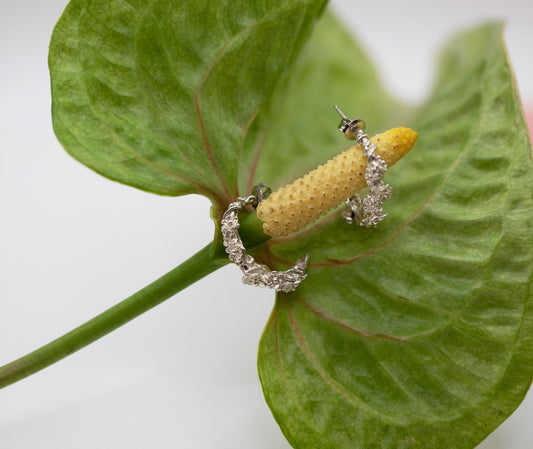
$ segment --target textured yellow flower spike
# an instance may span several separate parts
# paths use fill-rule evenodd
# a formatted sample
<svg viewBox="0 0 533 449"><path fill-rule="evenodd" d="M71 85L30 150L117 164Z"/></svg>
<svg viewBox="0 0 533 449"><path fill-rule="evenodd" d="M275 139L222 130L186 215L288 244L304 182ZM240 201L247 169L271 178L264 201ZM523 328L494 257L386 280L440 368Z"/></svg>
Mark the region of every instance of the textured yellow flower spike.
<svg viewBox="0 0 533 449"><path fill-rule="evenodd" d="M284 236L300 229L312 223L366 186L365 174L367 159L360 145L356 145L333 158L326 163L311 171L301 178L271 194L268 198L260 202L257 208L257 216L263 223L264 232L272 237ZM409 128L399 127L374 136L370 140L376 147L376 154L382 157L388 167L399 161L412 147L418 138L418 134Z"/></svg>

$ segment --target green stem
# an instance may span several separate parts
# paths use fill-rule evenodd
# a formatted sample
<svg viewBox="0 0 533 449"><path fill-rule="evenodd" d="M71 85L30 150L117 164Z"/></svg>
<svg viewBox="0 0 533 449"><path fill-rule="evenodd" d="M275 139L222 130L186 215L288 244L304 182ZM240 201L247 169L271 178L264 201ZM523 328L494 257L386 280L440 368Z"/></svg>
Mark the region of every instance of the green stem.
<svg viewBox="0 0 533 449"><path fill-rule="evenodd" d="M42 347L0 368L0 388L4 387L18 381L58 361L95 341L164 301L198 280L228 263L229 261L220 250L211 243L180 265L146 287L99 315L57 339Z"/></svg>

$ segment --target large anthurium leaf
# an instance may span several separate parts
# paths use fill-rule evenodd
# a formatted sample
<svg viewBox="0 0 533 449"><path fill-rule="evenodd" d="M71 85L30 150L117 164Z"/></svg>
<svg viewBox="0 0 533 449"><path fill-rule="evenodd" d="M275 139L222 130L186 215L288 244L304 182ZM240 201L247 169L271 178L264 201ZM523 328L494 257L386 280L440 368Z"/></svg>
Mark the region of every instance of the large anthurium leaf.
<svg viewBox="0 0 533 449"><path fill-rule="evenodd" d="M290 67L327 0L225 1L170 0L71 0L56 27L51 40L49 61L51 73L54 129L60 141L71 155L94 170L112 179L152 192L169 195L200 193L212 199L221 208L236 196L239 162L248 128L270 99L276 85Z"/></svg>
<svg viewBox="0 0 533 449"><path fill-rule="evenodd" d="M394 189L393 198L384 205L390 216L375 229L356 228L330 217L304 231L282 239L273 239L263 246L263 258L279 268L305 253L309 253L308 277L293 294L280 294L259 346L259 372L267 401L288 440L297 449L379 448L473 448L517 407L530 385L533 373L533 313L532 304L533 240L533 166L529 138L502 41L500 24L489 24L456 37L443 54L434 94L408 124L400 115L394 124L412 126L421 136L411 153L385 176ZM336 71L351 70L345 46L337 50ZM314 40L308 51L320 53L322 43ZM322 130L326 125L322 118L313 123ZM323 85L328 86L331 78L324 74ZM263 168L264 179L274 170ZM318 108L307 115L319 114Z"/></svg>

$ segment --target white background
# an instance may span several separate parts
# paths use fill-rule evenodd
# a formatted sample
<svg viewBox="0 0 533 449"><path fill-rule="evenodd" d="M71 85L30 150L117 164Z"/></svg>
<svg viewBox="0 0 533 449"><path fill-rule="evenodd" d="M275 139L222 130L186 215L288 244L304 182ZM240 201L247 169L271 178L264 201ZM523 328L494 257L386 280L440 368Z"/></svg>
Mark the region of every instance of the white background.
<svg viewBox="0 0 533 449"><path fill-rule="evenodd" d="M0 1L0 365L22 355L78 325L126 297L180 263L210 241L212 233L208 202L201 197L167 198L149 194L103 179L69 157L55 140L51 125L47 49L51 31L67 1L53 0ZM272 292L241 286L239 270L229 265L91 346L0 393L0 448L5 449L53 448L58 449L128 448L277 449L289 448L264 402L256 371L256 347L274 300ZM430 88L435 53L454 30L491 18L507 19L506 39L525 103L533 102L533 69L531 59L533 7L531 1L375 1L357 2L336 0L333 5L351 25L374 58L388 87L403 99L422 100ZM482 448L529 449L533 440L533 400L531 396Z"/></svg>

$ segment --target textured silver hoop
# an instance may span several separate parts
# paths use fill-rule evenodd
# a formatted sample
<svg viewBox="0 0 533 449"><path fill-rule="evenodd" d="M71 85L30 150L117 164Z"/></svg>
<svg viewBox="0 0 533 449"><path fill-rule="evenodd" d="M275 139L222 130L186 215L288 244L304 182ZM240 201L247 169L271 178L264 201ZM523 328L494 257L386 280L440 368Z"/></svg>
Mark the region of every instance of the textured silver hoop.
<svg viewBox="0 0 533 449"><path fill-rule="evenodd" d="M248 255L238 232L239 225L238 216L238 212L247 205L253 205L257 206L261 195L255 195L253 194L246 197L238 197L234 202L230 203L221 220L221 230L225 249L229 257L243 272L242 283L250 285L271 288L277 291L284 292L289 292L294 291L307 276L305 272L309 255L306 255L296 261L293 267L285 271L270 271L256 262L252 256Z"/></svg>
<svg viewBox="0 0 533 449"><path fill-rule="evenodd" d="M337 112L341 115L342 119L339 129L350 140L356 140L363 147L364 155L367 156L367 167L365 173L365 178L368 188L368 195L362 199L357 193L347 199L346 204L347 208L341 213L348 224L355 223L362 226L369 227L375 226L386 218L387 214L384 213L382 206L384 202L392 197L392 187L383 182L383 177L387 169L387 164L380 156L375 154L376 146L370 142L368 135L364 131L365 125L362 120L349 120L337 106L334 106Z"/></svg>

